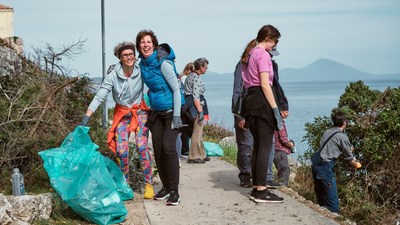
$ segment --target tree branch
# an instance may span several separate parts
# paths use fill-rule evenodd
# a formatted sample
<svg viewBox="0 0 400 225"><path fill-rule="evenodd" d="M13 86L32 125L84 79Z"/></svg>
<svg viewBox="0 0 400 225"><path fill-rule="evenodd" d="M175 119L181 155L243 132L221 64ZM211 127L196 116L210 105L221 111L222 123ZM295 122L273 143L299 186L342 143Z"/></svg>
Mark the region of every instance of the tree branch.
<svg viewBox="0 0 400 225"><path fill-rule="evenodd" d="M50 94L47 98L47 100L39 117L37 122L33 127L29 136L30 137L32 137L35 133L38 127L39 126L42 119L42 118L46 112L50 105L53 98L59 90L60 90L66 86L76 82L77 80L78 82L79 77L76 77L66 82L58 87L54 90Z"/></svg>

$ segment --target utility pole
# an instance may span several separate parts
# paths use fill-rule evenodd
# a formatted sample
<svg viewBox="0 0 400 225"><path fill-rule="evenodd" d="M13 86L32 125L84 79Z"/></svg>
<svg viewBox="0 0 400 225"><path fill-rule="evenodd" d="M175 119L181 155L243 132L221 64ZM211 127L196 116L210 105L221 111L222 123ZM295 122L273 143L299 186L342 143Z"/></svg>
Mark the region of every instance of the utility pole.
<svg viewBox="0 0 400 225"><path fill-rule="evenodd" d="M101 21L102 39L102 80L103 82L106 76L106 71L105 58L106 54L105 49L105 34L104 15L104 0L101 0ZM107 101L107 100L103 102L102 107L102 126L105 131L107 129L108 121L107 102Z"/></svg>

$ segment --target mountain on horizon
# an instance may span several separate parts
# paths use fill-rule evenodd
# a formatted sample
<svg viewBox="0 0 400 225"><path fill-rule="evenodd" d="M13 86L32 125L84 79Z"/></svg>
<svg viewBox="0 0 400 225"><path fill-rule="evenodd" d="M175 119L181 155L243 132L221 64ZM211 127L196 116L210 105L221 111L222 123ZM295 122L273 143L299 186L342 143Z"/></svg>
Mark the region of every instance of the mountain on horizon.
<svg viewBox="0 0 400 225"><path fill-rule="evenodd" d="M321 58L302 68L284 68L279 70L279 79L284 82L291 81L346 81L369 80L380 80L384 79L389 80L400 80L400 74L380 74L378 75L360 71L344 64L325 58ZM216 75L224 77L225 76L233 76L233 72L220 74L211 71L207 71L207 74L212 75L210 76Z"/></svg>
<svg viewBox="0 0 400 225"><path fill-rule="evenodd" d="M279 79L284 82L291 81L346 81L369 80L380 80L384 79L389 80L400 80L400 74L382 74L378 75L360 71L344 64L325 58L321 58L302 68L295 69L293 68L284 68L279 70ZM223 73L218 73L210 71L207 71L205 76L201 79L207 80L211 80L215 79L215 76L222 77L231 76L233 80L233 72ZM101 83L102 77L96 77L91 79L93 79L95 83Z"/></svg>
<svg viewBox="0 0 400 225"><path fill-rule="evenodd" d="M321 58L303 68L297 69L289 68L281 69L279 72L279 79L283 81L350 81L363 80L386 79L400 79L400 74L394 74L378 75L372 74L358 70L344 64L332 60Z"/></svg>

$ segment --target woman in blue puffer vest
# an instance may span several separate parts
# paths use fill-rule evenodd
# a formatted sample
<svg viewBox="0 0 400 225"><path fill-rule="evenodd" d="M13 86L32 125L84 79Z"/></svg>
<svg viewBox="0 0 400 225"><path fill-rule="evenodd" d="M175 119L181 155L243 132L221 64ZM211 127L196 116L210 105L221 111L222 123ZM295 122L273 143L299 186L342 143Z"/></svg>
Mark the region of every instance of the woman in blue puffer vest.
<svg viewBox="0 0 400 225"><path fill-rule="evenodd" d="M141 73L143 81L149 89L148 94L151 111L146 125L151 131L156 164L163 187L154 197L155 200L160 200L167 199L167 205L178 205L180 201L180 197L178 193L179 175L179 161L176 149L176 140L179 134L179 130L183 125L181 119L181 107L184 103L184 98L178 78L174 62L175 55L171 47L167 44L158 45L158 41L153 31L149 30L141 30L136 37L136 42L139 53Z"/></svg>

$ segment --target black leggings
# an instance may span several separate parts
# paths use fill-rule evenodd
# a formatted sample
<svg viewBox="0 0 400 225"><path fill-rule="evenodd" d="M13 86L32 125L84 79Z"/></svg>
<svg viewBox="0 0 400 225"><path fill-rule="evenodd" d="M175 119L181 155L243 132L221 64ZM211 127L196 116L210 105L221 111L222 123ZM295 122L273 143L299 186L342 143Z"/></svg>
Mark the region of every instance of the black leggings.
<svg viewBox="0 0 400 225"><path fill-rule="evenodd" d="M252 121L250 125L250 130L253 137L254 143L251 162L252 166L252 170L253 186L266 186L266 180L268 169L268 163L270 162L269 158L271 154L270 154L273 149L273 144L274 132L268 124L267 120L257 116L253 116Z"/></svg>
<svg viewBox="0 0 400 225"><path fill-rule="evenodd" d="M169 190L177 191L179 182L179 162L177 153L176 148L176 140L180 131L171 128L172 116L172 112L168 113L158 113L150 129L152 134L152 138L156 165L158 169L159 175L162 182L163 186Z"/></svg>

